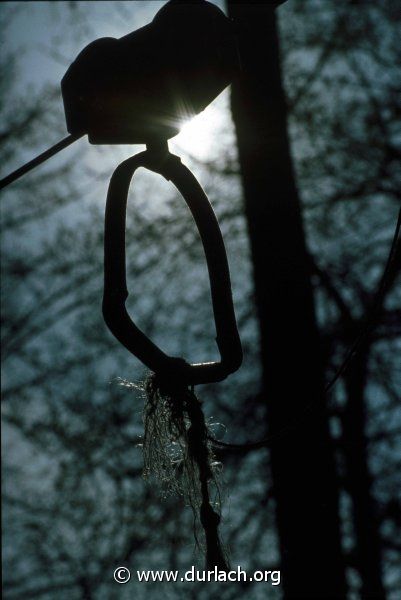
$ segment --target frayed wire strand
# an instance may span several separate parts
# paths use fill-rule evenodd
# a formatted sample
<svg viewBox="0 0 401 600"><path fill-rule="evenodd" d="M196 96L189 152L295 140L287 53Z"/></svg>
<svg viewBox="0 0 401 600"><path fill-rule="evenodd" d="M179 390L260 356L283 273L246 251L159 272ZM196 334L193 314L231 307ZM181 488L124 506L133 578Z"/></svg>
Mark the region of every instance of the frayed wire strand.
<svg viewBox="0 0 401 600"><path fill-rule="evenodd" d="M182 384L166 385L158 376L153 374L144 383L145 398L144 417L144 436L143 451L145 476L154 475L161 481L166 491L182 495L193 511L196 523L200 522L205 533L206 559L208 568L217 566L218 570L228 570L228 561L218 533L218 528L220 521L220 495L215 469L216 464L209 441L209 433L201 405L193 390ZM217 501L211 501L210 490L213 485L217 491ZM197 527L195 527L195 540L198 540Z"/></svg>

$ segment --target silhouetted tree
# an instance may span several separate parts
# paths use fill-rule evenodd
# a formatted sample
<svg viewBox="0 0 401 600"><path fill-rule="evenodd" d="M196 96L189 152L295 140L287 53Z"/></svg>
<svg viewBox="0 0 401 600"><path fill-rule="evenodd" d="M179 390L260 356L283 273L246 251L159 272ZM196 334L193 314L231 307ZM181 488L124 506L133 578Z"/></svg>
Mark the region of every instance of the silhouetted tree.
<svg viewBox="0 0 401 600"><path fill-rule="evenodd" d="M294 3L294 10L286 16L295 18L286 30L297 32L285 45L294 49L286 56L285 63L298 176L301 182L315 264L321 289L338 316L328 332L332 339L328 353L335 356L339 342L344 352L366 325L365 315L371 313L388 251L400 198L397 170L393 169L400 149L394 136L394 116L400 109L399 99L394 92L398 74L399 49L396 41L397 19L394 1L375 4L366 3L323 3L319 7L311 2ZM352 554L346 559L360 575L362 597L384 597L383 575L390 573L389 560L383 560L385 548L381 515L386 514L386 494L377 494L382 477L377 467L383 450L371 438L372 425L382 393L387 394L396 384L397 372L391 350L395 316L397 271L393 270L385 292L376 307L373 320L356 357L344 375L344 387L339 386L334 394L342 428L338 449L345 472L345 492L352 502L354 543ZM382 348L386 354L378 360L387 364L387 391L383 391L383 379L375 358ZM312 65L293 60L299 43L312 58ZM316 243L319 235L324 235L329 252L321 252L322 242ZM303 122L306 135L299 144L297 137ZM331 246L335 239L343 239L342 245ZM380 341L383 334L388 341L383 347ZM381 236L375 237L374 231L382 231ZM386 433L393 440L393 432Z"/></svg>

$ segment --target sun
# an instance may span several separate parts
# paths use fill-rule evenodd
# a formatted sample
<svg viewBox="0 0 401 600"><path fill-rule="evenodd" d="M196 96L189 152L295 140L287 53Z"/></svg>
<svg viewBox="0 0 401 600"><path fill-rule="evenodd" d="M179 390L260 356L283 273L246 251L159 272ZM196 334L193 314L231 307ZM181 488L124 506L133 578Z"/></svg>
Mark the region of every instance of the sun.
<svg viewBox="0 0 401 600"><path fill-rule="evenodd" d="M173 138L172 143L177 149L181 149L191 154L201 160L206 160L217 140L216 141L223 124L223 119L221 107L217 105L209 105L206 109L189 121L183 123L179 133Z"/></svg>

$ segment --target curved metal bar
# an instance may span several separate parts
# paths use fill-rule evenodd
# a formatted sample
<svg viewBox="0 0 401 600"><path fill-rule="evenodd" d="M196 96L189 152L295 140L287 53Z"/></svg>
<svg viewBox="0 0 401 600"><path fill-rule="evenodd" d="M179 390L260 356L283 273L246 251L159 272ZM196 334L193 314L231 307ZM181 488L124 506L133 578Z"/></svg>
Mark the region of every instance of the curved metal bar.
<svg viewBox="0 0 401 600"><path fill-rule="evenodd" d="M226 253L222 236L216 217L206 195L194 176L181 162L179 157L169 153L168 149L163 151L148 150L132 157L120 164L114 172L110 182L107 199L105 216L104 263L104 284L103 313L106 324L117 339L152 371L169 379L177 376L188 385L207 383L220 381L239 368L242 362L242 348L237 328L232 298L230 277ZM132 321L125 307L127 297L125 243L126 210L129 187L134 173L138 167L144 167L161 175L174 184L185 200L195 220L204 248L209 275L216 330L216 340L221 358L220 362L189 364L182 359L168 356L147 337Z"/></svg>

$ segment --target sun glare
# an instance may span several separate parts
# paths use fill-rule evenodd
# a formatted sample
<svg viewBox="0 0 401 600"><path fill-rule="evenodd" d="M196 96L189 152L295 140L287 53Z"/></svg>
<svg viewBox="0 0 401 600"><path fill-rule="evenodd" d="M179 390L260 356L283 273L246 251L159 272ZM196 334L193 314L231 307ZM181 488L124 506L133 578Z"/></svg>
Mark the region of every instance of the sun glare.
<svg viewBox="0 0 401 600"><path fill-rule="evenodd" d="M172 141L174 145L192 154L200 159L207 159L208 155L216 143L216 139L222 126L222 110L218 107L210 105L201 113L183 124L178 135Z"/></svg>

